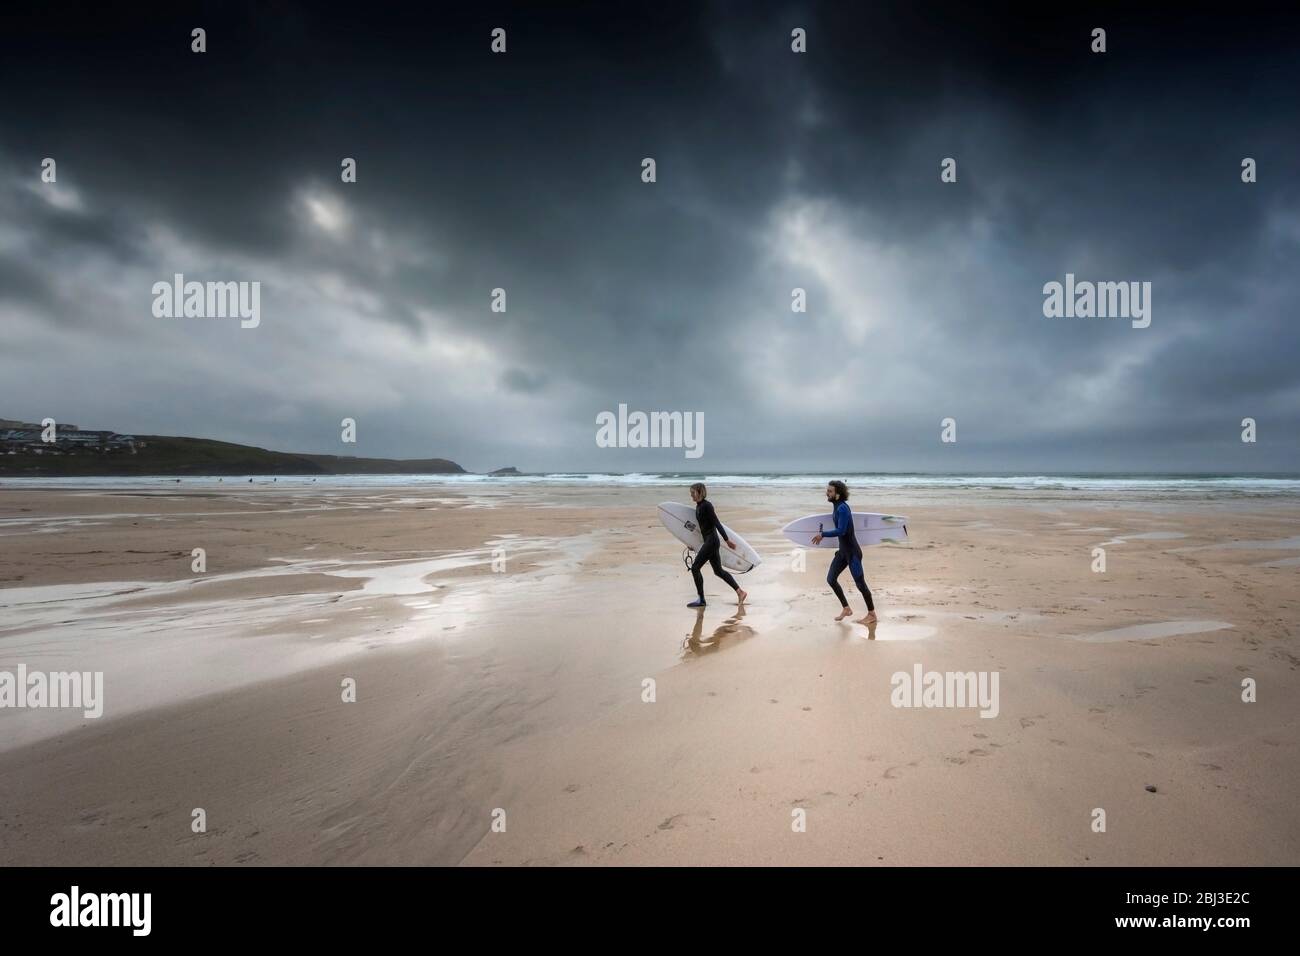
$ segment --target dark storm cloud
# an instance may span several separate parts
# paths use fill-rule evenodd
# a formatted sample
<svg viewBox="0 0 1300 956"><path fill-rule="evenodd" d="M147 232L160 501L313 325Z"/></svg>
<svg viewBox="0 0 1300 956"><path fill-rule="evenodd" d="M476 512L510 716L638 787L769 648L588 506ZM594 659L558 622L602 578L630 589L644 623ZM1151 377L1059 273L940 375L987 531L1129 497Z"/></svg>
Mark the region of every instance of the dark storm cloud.
<svg viewBox="0 0 1300 956"><path fill-rule="evenodd" d="M512 391L523 393L531 393L540 391L546 385L546 379L544 375L528 372L516 368L506 369L502 376L502 384Z"/></svg>
<svg viewBox="0 0 1300 956"><path fill-rule="evenodd" d="M337 420L362 419L360 454L450 455L473 467L644 469L684 467L679 453L606 452L593 446L594 414L620 404L706 412L706 467L1053 468L1217 467L1221 436L1245 415L1270 415L1271 443L1258 467L1296 468L1295 254L1300 243L1296 123L1297 31L1281 15L1094 8L1087 13L901 3L881 5L808 4L504 5L135 5L120 10L56 5L10 17L0 81L40 94L5 99L0 125L1 279L20 367L7 367L3 414L33 417L55 404L73 421L98 408L121 428L202 434L300 450L337 451ZM255 335L149 323L147 288L178 270L203 278L261 278L271 316ZM1042 284L1065 276L1154 282L1153 325L1042 318ZM141 372L131 378L77 374L77 335L91 335ZM60 184L78 197L61 207L32 187L41 157L59 158ZM31 365L47 334L68 328L58 373ZM940 417L960 418L960 457L936 444ZM511 52L493 57L488 32L507 27ZM1260 184L1240 184L1239 161L1260 160ZM1090 54L1089 30L1107 26L1110 52ZM189 29L207 27L209 53L189 53ZM809 54L788 52L793 26L809 30ZM939 184L939 160L958 159L959 183ZM358 159L359 182L338 182L341 157ZM809 314L791 315L792 287L808 289ZM639 182L642 157L657 159L658 183ZM488 309L496 287L508 292L506 313ZM162 390L183 389L183 400L158 402Z"/></svg>
<svg viewBox="0 0 1300 956"><path fill-rule="evenodd" d="M27 302L47 311L55 304L56 300L44 278L39 272L15 260L0 260L0 295L9 300Z"/></svg>

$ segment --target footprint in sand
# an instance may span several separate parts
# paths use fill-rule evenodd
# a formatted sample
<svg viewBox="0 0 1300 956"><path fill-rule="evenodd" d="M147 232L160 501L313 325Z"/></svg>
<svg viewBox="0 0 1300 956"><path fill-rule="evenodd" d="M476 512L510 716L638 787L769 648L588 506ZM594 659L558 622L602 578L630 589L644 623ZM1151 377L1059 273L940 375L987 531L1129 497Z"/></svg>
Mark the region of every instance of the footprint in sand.
<svg viewBox="0 0 1300 956"><path fill-rule="evenodd" d="M901 765L897 765L886 769L882 776L885 779L897 779L893 772L905 768ZM914 768L919 766L920 760L908 762L905 767Z"/></svg>
<svg viewBox="0 0 1300 956"><path fill-rule="evenodd" d="M792 807L807 807L814 806L821 802L827 797L835 797L839 795L832 791L824 791L816 797L800 797L792 799L788 804Z"/></svg>

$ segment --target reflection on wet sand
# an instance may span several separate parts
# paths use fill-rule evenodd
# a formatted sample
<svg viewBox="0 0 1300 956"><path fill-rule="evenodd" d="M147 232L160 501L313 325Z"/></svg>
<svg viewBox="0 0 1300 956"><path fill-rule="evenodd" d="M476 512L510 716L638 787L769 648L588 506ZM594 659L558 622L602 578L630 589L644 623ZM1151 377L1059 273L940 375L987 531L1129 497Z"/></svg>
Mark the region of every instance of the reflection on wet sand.
<svg viewBox="0 0 1300 956"><path fill-rule="evenodd" d="M741 623L746 614L745 605L739 605L732 616L726 619L723 624L714 629L708 637L704 637L704 616L705 608L698 609L692 632L683 642L682 659L687 660L695 656L718 651L724 646L733 647L756 634L755 629Z"/></svg>

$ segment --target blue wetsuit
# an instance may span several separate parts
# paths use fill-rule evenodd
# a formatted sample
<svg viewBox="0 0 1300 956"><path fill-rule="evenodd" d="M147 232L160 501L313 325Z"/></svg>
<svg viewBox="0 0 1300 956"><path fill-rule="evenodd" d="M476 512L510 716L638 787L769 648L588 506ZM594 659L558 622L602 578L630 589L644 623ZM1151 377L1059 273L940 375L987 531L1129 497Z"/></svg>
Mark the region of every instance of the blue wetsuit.
<svg viewBox="0 0 1300 956"><path fill-rule="evenodd" d="M841 501L836 504L834 512L835 528L821 531L823 538L838 538L838 549L828 571L827 581L843 607L848 607L848 603L837 579L846 567L850 569L854 581L866 601L868 611L875 610L872 596L866 583L861 562L862 550L856 539L851 511L846 501Z"/></svg>

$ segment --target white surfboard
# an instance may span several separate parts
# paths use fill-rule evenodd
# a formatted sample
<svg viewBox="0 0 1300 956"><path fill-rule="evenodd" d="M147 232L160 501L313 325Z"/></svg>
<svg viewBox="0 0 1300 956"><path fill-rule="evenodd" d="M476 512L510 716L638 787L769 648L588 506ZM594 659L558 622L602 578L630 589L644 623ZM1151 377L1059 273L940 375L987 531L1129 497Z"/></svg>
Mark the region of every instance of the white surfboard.
<svg viewBox="0 0 1300 956"><path fill-rule="evenodd" d="M862 547L884 543L904 543L908 540L906 523L908 519L904 516L859 512L852 514L855 537ZM838 537L825 538L817 545L812 544L812 538L824 529L834 529L835 525L832 513L806 516L791 522L782 529L782 533L790 540L803 547L838 548Z"/></svg>
<svg viewBox="0 0 1300 956"><path fill-rule="evenodd" d="M697 552L703 545L703 538L696 523L695 507L673 502L666 502L658 505L659 518L667 530L688 547ZM724 541L719 548L720 563L725 569L737 573L745 573L762 563L760 556L740 535L724 524L728 537L736 546L735 550L729 549Z"/></svg>

